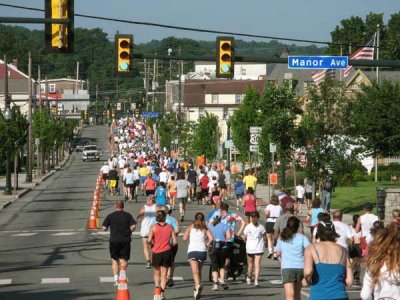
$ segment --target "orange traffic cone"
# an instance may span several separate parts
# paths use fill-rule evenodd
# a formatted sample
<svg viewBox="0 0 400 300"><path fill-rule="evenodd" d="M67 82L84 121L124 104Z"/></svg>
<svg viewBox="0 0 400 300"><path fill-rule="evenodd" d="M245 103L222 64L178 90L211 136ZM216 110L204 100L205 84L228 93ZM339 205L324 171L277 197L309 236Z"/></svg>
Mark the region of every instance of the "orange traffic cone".
<svg viewBox="0 0 400 300"><path fill-rule="evenodd" d="M118 283L118 288L116 300L130 300L130 296L127 281L125 268L123 267L121 267Z"/></svg>
<svg viewBox="0 0 400 300"><path fill-rule="evenodd" d="M90 215L90 218L88 224L88 229L98 229L96 217L95 212L92 208Z"/></svg>
<svg viewBox="0 0 400 300"><path fill-rule="evenodd" d="M157 287L154 289L153 296L154 294L153 299L154 300L159 300L163 299L161 297L161 288Z"/></svg>

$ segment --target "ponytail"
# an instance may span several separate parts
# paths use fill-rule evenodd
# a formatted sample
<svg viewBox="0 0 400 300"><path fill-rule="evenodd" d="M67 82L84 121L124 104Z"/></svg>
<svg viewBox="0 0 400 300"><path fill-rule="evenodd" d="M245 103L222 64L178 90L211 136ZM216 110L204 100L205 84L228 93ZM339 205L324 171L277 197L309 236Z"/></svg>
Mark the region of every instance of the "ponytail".
<svg viewBox="0 0 400 300"><path fill-rule="evenodd" d="M281 238L283 241L287 241L292 239L294 234L296 234L298 231L300 225L300 221L297 217L293 216L288 219L286 227L282 230L281 234Z"/></svg>

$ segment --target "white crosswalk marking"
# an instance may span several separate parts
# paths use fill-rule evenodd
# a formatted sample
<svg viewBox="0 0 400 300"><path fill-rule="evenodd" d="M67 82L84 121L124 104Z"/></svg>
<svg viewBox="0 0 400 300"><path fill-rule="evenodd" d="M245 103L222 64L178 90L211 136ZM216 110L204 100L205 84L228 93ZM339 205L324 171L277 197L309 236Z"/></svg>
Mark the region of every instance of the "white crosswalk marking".
<svg viewBox="0 0 400 300"><path fill-rule="evenodd" d="M32 233L21 233L13 235L13 236L18 237L23 237L36 235L39 233L34 233L30 232Z"/></svg>
<svg viewBox="0 0 400 300"><path fill-rule="evenodd" d="M51 234L54 236L70 236L78 233L74 232L60 232L62 233Z"/></svg>
<svg viewBox="0 0 400 300"><path fill-rule="evenodd" d="M12 279L0 279L0 285L10 285L12 283Z"/></svg>
<svg viewBox="0 0 400 300"><path fill-rule="evenodd" d="M103 283L114 283L114 277L99 277L100 282Z"/></svg>
<svg viewBox="0 0 400 300"><path fill-rule="evenodd" d="M175 281L184 281L184 278L179 276L174 276L173 279Z"/></svg>
<svg viewBox="0 0 400 300"><path fill-rule="evenodd" d="M66 284L70 283L70 279L68 278L42 278L41 281L42 284Z"/></svg>
<svg viewBox="0 0 400 300"><path fill-rule="evenodd" d="M273 284L279 285L282 284L282 280L278 280L280 279L276 280L270 280L270 283Z"/></svg>

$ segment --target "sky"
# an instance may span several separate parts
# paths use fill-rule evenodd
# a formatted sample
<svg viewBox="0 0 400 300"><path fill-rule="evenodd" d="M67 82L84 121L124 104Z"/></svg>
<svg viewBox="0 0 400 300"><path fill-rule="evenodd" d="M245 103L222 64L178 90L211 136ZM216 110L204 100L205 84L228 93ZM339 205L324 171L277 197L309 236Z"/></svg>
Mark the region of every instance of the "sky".
<svg viewBox="0 0 400 300"><path fill-rule="evenodd" d="M75 13L91 15L187 27L281 37L322 41L330 41L330 33L342 19L351 17L352 15L364 18L369 12L384 13L385 23L389 19L391 14L400 12L400 0L394 0L261 0L149 0L145 1L129 0L75 0ZM215 40L217 34L192 32L146 26L95 20L75 17L75 27L95 28L99 27L109 34L111 40L116 32L134 34L134 39L136 44L155 40L160 40L169 36L192 38L198 40ZM43 17L42 13L10 8L0 6L0 16L7 17ZM0 3L4 3L44 9L44 0L0 0ZM27 25L31 28L43 29L45 25ZM240 38L245 40L268 41L262 39L248 38Z"/></svg>

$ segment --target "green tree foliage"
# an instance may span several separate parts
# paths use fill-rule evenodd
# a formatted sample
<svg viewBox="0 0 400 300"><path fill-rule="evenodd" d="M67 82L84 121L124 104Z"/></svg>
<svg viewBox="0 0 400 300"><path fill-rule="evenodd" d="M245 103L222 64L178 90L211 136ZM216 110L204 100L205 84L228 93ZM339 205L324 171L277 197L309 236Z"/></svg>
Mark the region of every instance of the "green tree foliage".
<svg viewBox="0 0 400 300"><path fill-rule="evenodd" d="M390 53L390 57L393 59L400 59L400 29L399 31L400 25L400 12L392 15L388 22L386 36L386 41L385 46L387 47L387 51Z"/></svg>
<svg viewBox="0 0 400 300"><path fill-rule="evenodd" d="M240 160L244 161L248 160L250 141L250 130L249 132L251 126L261 126L261 121L258 115L258 111L260 108L260 96L255 88L250 86L246 91L243 100L238 109L234 111L233 115L230 119L231 130L232 134L232 139L235 146L240 152L239 157Z"/></svg>
<svg viewBox="0 0 400 300"><path fill-rule="evenodd" d="M263 123L261 140L260 143L260 151L264 161L269 161L269 142L273 143L277 145L277 152L281 165L281 184L285 187L285 171L287 163L290 159L293 151L294 142L294 138L296 131L296 126L295 121L301 113L301 110L299 100L294 93L291 85L291 81L286 81L280 86L274 83L267 83L262 100L260 105Z"/></svg>
<svg viewBox="0 0 400 300"><path fill-rule="evenodd" d="M305 168L306 173L306 177L315 180L319 180L322 173L326 171L331 170L338 177L343 176L344 169L342 162L347 161L352 162L354 159L355 152L349 152L350 146L350 141L346 135L349 125L348 105L349 101L344 95L344 86L338 81L328 78L318 86L309 87L308 100L304 105L304 113L299 127L297 139L297 144L306 147L306 152L307 164Z"/></svg>
<svg viewBox="0 0 400 300"><path fill-rule="evenodd" d="M26 120L17 107L13 107L11 111L12 115L11 120L7 121L4 119L3 115L0 115L0 140L2 141L0 145L0 159L4 160L6 152L12 157L19 151L23 148L26 143L27 134L28 130L28 124Z"/></svg>
<svg viewBox="0 0 400 300"><path fill-rule="evenodd" d="M202 117L196 125L194 129L192 146L193 152L196 156L205 155L207 160L212 160L216 158L218 151L218 144L220 136L220 132L218 122L218 117L210 113L206 112L204 117Z"/></svg>
<svg viewBox="0 0 400 300"><path fill-rule="evenodd" d="M395 82L384 80L378 83L373 81L372 85L366 85L362 86L362 91L358 93L356 99L352 102L351 109L353 124L351 132L355 138L358 138L367 151L373 154L384 156L398 155L400 151L400 127L398 126L400 111L400 82Z"/></svg>

